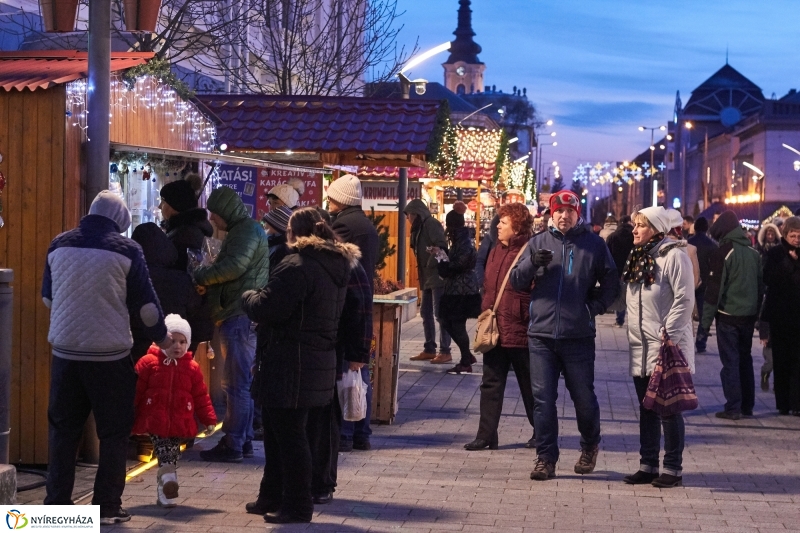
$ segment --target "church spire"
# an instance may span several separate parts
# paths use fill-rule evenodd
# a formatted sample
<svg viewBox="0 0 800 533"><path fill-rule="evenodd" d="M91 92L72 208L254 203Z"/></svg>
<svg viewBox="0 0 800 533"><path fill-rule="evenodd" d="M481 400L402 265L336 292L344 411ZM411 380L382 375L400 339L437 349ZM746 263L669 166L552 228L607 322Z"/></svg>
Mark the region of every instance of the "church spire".
<svg viewBox="0 0 800 533"><path fill-rule="evenodd" d="M469 64L482 64L477 56L482 50L480 46L472 39L476 35L472 28L471 21L472 23L470 4L470 0L459 0L460 6L458 12L458 24L457 28L454 32L456 39L451 42L450 56L446 62L451 64L460 61Z"/></svg>

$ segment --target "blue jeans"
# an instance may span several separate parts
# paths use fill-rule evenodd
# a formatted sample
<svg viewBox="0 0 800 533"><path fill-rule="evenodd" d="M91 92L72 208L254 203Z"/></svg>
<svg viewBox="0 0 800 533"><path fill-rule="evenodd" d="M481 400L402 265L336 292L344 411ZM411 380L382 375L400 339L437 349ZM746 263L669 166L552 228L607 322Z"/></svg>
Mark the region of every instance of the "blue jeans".
<svg viewBox="0 0 800 533"><path fill-rule="evenodd" d="M751 350L755 321L755 317L745 323L733 323L718 313L716 320L717 329L718 345L722 367L720 374L723 391L726 401L724 408L726 412L735 413L752 413L755 401L755 380Z"/></svg>
<svg viewBox="0 0 800 533"><path fill-rule="evenodd" d="M581 449L590 450L600 443L600 413L598 401L594 391L595 338L568 339L560 340L533 337L529 337L530 367L534 404L534 423L538 458L554 463L559 459L557 405L559 376L563 370L566 387L574 404L578 428L581 436L580 441Z"/></svg>
<svg viewBox="0 0 800 533"><path fill-rule="evenodd" d="M423 323L423 328L425 340L424 347L424 351L428 353L437 353L436 334L436 322L439 322L439 303L443 294L444 287L422 290L420 313ZM450 354L451 337L440 324L439 351L441 353Z"/></svg>
<svg viewBox="0 0 800 533"><path fill-rule="evenodd" d="M253 431L252 427L254 407L250 389L255 352L256 340L249 318L243 314L225 320L219 327L220 346L224 360L222 387L226 395L227 404L222 430L225 434L227 446L241 452L244 442L253 438Z"/></svg>
<svg viewBox="0 0 800 533"><path fill-rule="evenodd" d="M367 407L365 419L356 422L342 421L341 429L340 433L341 439L350 441L355 440L368 442L372 433L370 425L373 389L370 379L369 366L365 364L361 370L362 381L367 384L367 393L366 397ZM344 360L343 368L343 372L349 371L349 362Z"/></svg>
<svg viewBox="0 0 800 533"><path fill-rule="evenodd" d="M650 378L633 377L634 384L640 407L640 418L639 422L640 432L640 470L649 473L659 473L659 460L662 426L664 435L664 464L663 473L675 476L682 476L682 456L685 440L685 426L682 414L661 417L652 410L644 408L641 404L646 394Z"/></svg>

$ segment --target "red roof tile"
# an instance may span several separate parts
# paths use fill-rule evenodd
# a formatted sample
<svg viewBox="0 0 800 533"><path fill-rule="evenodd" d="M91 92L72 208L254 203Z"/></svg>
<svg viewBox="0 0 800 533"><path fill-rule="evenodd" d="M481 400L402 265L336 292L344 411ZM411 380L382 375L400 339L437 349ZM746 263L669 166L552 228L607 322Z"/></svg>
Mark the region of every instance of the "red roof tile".
<svg viewBox="0 0 800 533"><path fill-rule="evenodd" d="M229 145L229 149L237 150L313 152L325 153L346 152L361 154L404 154L421 155L425 153L428 141L434 130L439 102L430 100L371 99L351 97L234 95L207 95L198 97L200 101L221 120L216 139Z"/></svg>
<svg viewBox="0 0 800 533"><path fill-rule="evenodd" d="M88 77L88 56L87 52L69 51L18 51L14 52L0 52L0 88L7 91L28 89L32 91L46 88L83 78ZM111 62L111 71L113 72L130 68L145 63L147 59L152 58L154 54L149 52L129 52L123 53L113 52Z"/></svg>

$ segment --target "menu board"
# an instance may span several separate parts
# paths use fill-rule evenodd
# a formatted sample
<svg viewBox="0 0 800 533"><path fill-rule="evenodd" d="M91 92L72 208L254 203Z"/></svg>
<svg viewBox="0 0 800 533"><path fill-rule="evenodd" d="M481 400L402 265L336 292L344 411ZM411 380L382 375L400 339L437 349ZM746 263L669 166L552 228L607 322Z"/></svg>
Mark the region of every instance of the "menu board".
<svg viewBox="0 0 800 533"><path fill-rule="evenodd" d="M257 213L256 218L260 218L269 211L269 207L266 195L273 187L286 182L293 178L303 179L305 189L299 200L298 207L317 206L322 206L323 180L323 169L316 170L288 170L268 168L260 168L258 172L258 197L256 201Z"/></svg>
<svg viewBox="0 0 800 533"><path fill-rule="evenodd" d="M218 177L216 181L219 186L226 186L231 188L241 197L250 217L257 217L256 204L257 206L256 195L257 188L256 184L258 168L254 167L236 165L220 164L216 170Z"/></svg>

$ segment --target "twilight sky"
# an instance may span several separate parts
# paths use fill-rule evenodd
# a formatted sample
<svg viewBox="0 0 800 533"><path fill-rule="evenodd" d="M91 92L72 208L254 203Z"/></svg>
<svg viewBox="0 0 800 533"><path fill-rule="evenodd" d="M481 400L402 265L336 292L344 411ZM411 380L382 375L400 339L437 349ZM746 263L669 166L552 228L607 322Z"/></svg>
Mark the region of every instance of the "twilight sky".
<svg viewBox="0 0 800 533"><path fill-rule="evenodd" d="M580 162L619 161L632 158L649 147L649 132L638 132L637 126L659 126L671 119L677 89L685 105L694 89L723 65L729 48L729 64L758 85L768 99L775 92L780 99L791 88L800 88L800 3L796 0L675 0L664 4L645 0L472 0L474 39L483 49L479 59L486 64L485 83L511 93L513 86L525 88L542 119L554 118L558 147L544 147L543 161L557 160L567 177ZM402 17L401 42L412 45L418 35L421 51L452 39L457 22L458 0L398 0L398 9L407 11ZM448 57L444 52L411 71L411 76L443 82L441 63Z"/></svg>

